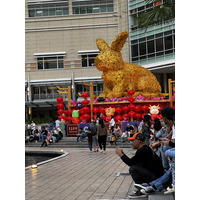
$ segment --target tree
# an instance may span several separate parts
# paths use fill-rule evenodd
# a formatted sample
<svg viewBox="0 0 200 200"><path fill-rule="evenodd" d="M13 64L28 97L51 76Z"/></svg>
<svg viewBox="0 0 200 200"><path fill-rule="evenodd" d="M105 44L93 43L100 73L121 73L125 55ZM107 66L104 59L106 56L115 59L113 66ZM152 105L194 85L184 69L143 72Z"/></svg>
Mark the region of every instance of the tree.
<svg viewBox="0 0 200 200"><path fill-rule="evenodd" d="M175 0L145 0L147 6L148 4L152 5L152 9L149 9L151 10L145 12L139 16L138 16L137 20L138 24L138 28L142 28L146 27L146 28L151 25L164 23L165 21L169 20L173 20L175 17Z"/></svg>

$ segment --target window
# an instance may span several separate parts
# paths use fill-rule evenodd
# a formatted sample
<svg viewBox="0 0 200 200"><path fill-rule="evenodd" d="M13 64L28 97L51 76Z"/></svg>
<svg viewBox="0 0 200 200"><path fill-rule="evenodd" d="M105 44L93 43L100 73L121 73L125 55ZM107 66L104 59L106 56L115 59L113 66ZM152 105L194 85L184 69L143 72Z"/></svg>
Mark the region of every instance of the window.
<svg viewBox="0 0 200 200"><path fill-rule="evenodd" d="M61 0L55 1L57 0L50 1L51 0L47 1L42 1L28 2L28 9L29 17L38 17L55 16L61 16L68 15L69 11L68 10L68 0Z"/></svg>
<svg viewBox="0 0 200 200"><path fill-rule="evenodd" d="M94 54L90 55L82 55L82 67L93 67L94 66L94 62L96 57L98 54Z"/></svg>
<svg viewBox="0 0 200 200"><path fill-rule="evenodd" d="M54 69L64 68L64 60L63 56L53 56L51 57L39 57L37 58L37 62L38 70Z"/></svg>
<svg viewBox="0 0 200 200"><path fill-rule="evenodd" d="M92 0L84 1L84 2L80 0L72 0L72 7L73 13L74 15L79 14L85 14L100 13L104 13L113 12L114 10L113 0L102 0L96 1L98 0Z"/></svg>
<svg viewBox="0 0 200 200"><path fill-rule="evenodd" d="M166 32L153 35L141 38L138 40L133 40L131 41L131 45L132 61L135 61L150 58L167 55L167 54L171 54L175 53L175 36L174 31L166 31Z"/></svg>

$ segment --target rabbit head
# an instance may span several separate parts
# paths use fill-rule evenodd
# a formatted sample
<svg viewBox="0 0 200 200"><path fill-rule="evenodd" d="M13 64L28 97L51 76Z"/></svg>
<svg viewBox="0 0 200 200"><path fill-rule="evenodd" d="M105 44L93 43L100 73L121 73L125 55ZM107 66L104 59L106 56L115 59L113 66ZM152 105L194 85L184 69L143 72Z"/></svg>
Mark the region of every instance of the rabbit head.
<svg viewBox="0 0 200 200"><path fill-rule="evenodd" d="M121 52L120 52L124 45L128 36L128 32L126 31L124 31L117 35L109 48L108 44L101 38L96 39L96 43L99 50L100 50L100 54L95 58L95 62L94 64L98 70L102 71L117 70L122 69L124 65L124 61L123 61Z"/></svg>

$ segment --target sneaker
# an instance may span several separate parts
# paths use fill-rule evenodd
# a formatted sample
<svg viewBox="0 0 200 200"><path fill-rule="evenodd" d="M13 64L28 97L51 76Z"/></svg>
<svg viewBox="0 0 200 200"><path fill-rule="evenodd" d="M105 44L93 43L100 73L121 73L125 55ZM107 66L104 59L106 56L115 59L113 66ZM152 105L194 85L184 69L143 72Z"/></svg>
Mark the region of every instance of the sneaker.
<svg viewBox="0 0 200 200"><path fill-rule="evenodd" d="M141 192L142 193L147 195L148 194L154 193L155 191L155 190L152 186L149 186L145 187L145 188L140 190Z"/></svg>
<svg viewBox="0 0 200 200"><path fill-rule="evenodd" d="M133 193L128 196L129 198L130 199L139 198L142 197L140 198L145 197L148 196L144 194L139 191L137 191Z"/></svg>
<svg viewBox="0 0 200 200"><path fill-rule="evenodd" d="M136 184L134 185L138 190L145 189L145 187L150 186L148 183L144 183L140 184Z"/></svg>
<svg viewBox="0 0 200 200"><path fill-rule="evenodd" d="M175 187L170 188L169 186L164 193L165 194L169 194L175 192Z"/></svg>

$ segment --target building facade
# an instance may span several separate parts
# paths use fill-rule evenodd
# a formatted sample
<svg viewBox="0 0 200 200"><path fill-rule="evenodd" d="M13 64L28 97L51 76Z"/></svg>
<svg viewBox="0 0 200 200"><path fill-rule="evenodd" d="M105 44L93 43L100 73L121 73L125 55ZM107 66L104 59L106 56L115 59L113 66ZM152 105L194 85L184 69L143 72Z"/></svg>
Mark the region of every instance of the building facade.
<svg viewBox="0 0 200 200"><path fill-rule="evenodd" d="M72 99L76 100L80 94L87 90L82 83L83 81L87 83L94 82L94 95L98 96L103 90L103 82L101 78L102 73L95 68L94 64L94 60L99 51L96 45L96 38L102 38L110 45L117 34L125 30L129 30L129 38L124 46L122 50L122 56L125 62L130 62L141 65L151 70L158 79L163 89L163 92L167 92L167 78L175 79L175 63L174 59L175 55L174 38L175 31L174 24L166 22L165 24L148 27L147 29L138 29L135 20L139 13L148 9L145 5L144 0L25 0L25 94L26 118L50 118L55 119L57 116L56 99L59 95L56 85L62 88L72 87ZM64 96L64 101L66 106L68 101L67 96Z"/></svg>
<svg viewBox="0 0 200 200"><path fill-rule="evenodd" d="M144 0L129 0L128 3L129 27L130 55L130 62L141 65L149 69L157 78L162 88L162 92L168 92L168 78L175 80L175 20L166 21L165 23L155 25L144 28L138 28L136 20L138 16L147 11L153 8L154 4L153 3L146 5ZM162 3L162 1L159 2Z"/></svg>
<svg viewBox="0 0 200 200"><path fill-rule="evenodd" d="M72 100L78 99L78 95L86 90L81 81L88 83L92 81L94 84L94 95L98 96L103 90L103 83L101 79L102 72L98 71L94 65L94 60L99 51L96 45L96 38L102 38L110 45L117 34L125 30L128 30L127 1L119 0L30 0L26 0L25 3L25 92L26 118L49 118L57 117L56 99L59 95L56 86L66 89L69 85L72 86ZM129 43L128 40L122 51L124 61L129 62ZM67 95L63 100L67 106Z"/></svg>

